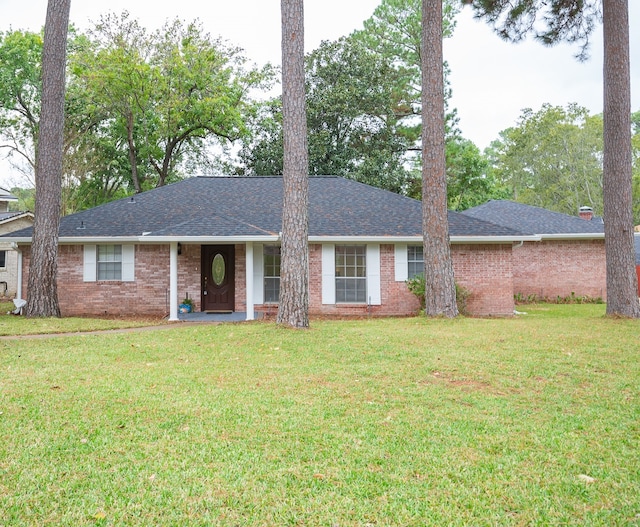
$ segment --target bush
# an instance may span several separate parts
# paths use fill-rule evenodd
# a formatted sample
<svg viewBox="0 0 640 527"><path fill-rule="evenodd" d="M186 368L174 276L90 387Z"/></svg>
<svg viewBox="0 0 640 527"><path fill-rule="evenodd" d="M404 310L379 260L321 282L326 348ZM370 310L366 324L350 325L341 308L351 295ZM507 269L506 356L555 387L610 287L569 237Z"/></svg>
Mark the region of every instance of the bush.
<svg viewBox="0 0 640 527"><path fill-rule="evenodd" d="M422 310L425 310L425 286L426 284L424 275L420 274L406 281L407 286L410 292L414 294L418 299ZM471 291L455 282L457 308L459 313L463 315L468 315L467 304L467 300L471 295Z"/></svg>

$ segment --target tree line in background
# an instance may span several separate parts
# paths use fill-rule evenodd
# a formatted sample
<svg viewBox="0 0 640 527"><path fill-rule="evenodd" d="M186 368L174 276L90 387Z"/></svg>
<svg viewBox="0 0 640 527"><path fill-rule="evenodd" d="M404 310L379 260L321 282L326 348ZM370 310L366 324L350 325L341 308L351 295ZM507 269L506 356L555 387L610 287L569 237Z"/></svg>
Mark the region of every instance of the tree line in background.
<svg viewBox="0 0 640 527"><path fill-rule="evenodd" d="M69 31L68 52L63 209L66 214L196 174L281 175L283 170L282 97L265 99L276 80L274 67L252 67L240 50L205 33L198 24L173 20L152 34L125 13L105 16L88 32ZM343 176L418 199L422 192L420 164L420 0L384 0L364 25L364 29L320 46L305 56L305 70L310 174ZM603 118L572 103L564 108L545 105L539 110L524 109L516 125L504 131L484 152L459 133L455 109L446 110L446 157L448 207L460 211L492 199L510 199L571 214L586 204L602 215ZM0 37L0 146L25 176L25 187L34 187L35 147L39 129L42 34L11 30ZM640 224L640 112L633 114L634 194L634 221ZM446 39L454 31L457 1L445 1L442 30ZM33 210L33 190L14 189L26 209Z"/></svg>

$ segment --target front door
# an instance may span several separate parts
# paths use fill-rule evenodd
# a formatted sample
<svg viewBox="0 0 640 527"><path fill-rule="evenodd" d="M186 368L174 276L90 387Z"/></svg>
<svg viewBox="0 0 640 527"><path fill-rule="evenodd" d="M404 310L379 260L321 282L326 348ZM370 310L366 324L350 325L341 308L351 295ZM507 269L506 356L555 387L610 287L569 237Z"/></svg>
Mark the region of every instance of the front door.
<svg viewBox="0 0 640 527"><path fill-rule="evenodd" d="M235 310L234 298L235 272L234 274L235 250L234 245L221 245L217 246L202 246L202 311L231 312Z"/></svg>

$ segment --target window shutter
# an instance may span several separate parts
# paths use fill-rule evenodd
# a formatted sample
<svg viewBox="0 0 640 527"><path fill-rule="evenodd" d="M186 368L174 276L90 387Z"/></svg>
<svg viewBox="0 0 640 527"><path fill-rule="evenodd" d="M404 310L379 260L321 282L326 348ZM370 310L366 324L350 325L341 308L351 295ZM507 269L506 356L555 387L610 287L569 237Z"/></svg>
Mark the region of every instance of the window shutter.
<svg viewBox="0 0 640 527"><path fill-rule="evenodd" d="M395 281L400 282L405 282L408 278L408 248L406 244L396 244L395 247Z"/></svg>
<svg viewBox="0 0 640 527"><path fill-rule="evenodd" d="M256 304L264 304L264 248L263 244L254 244L253 256L254 260L253 264L254 302Z"/></svg>
<svg viewBox="0 0 640 527"><path fill-rule="evenodd" d="M335 304L335 244L322 244L322 304Z"/></svg>
<svg viewBox="0 0 640 527"><path fill-rule="evenodd" d="M96 282L97 264L96 257L97 245L84 245L84 258L83 281L86 282Z"/></svg>
<svg viewBox="0 0 640 527"><path fill-rule="evenodd" d="M135 281L135 245L122 245L122 281Z"/></svg>
<svg viewBox="0 0 640 527"><path fill-rule="evenodd" d="M366 261L367 283L367 292L368 296L367 301L370 305L381 305L381 287L380 254L380 244L368 244L366 251Z"/></svg>

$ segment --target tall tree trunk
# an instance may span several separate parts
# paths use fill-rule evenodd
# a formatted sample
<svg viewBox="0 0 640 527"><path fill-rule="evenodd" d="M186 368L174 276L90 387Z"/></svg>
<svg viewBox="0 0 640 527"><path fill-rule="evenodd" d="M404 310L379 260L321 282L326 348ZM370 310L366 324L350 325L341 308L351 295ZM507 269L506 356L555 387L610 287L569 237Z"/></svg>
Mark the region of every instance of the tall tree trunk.
<svg viewBox="0 0 640 527"><path fill-rule="evenodd" d="M60 316L57 292L57 268L58 238L61 210L61 196L63 161L63 143L66 49L70 4L70 0L49 0L47 10L44 33L42 67L42 106L36 158L36 185L35 214L28 285L27 316L32 317Z"/></svg>
<svg viewBox="0 0 640 527"><path fill-rule="evenodd" d="M442 0L422 0L422 40L421 53L422 75L422 221L424 244L425 283L425 315L430 316L454 317L458 315L453 267L450 254L447 202L447 195L445 165L445 130L444 107Z"/></svg>
<svg viewBox="0 0 640 527"><path fill-rule="evenodd" d="M305 328L309 327L308 310L309 302L308 281L308 158L304 63L304 23L303 0L281 0L282 28L282 41L283 131L284 145L283 186L284 200L283 204L280 295L277 323L297 328Z"/></svg>
<svg viewBox="0 0 640 527"><path fill-rule="evenodd" d="M633 234L631 126L629 40L628 0L603 0L604 63L604 168L603 189L607 286L607 314L636 318L640 318L640 308L638 297Z"/></svg>

